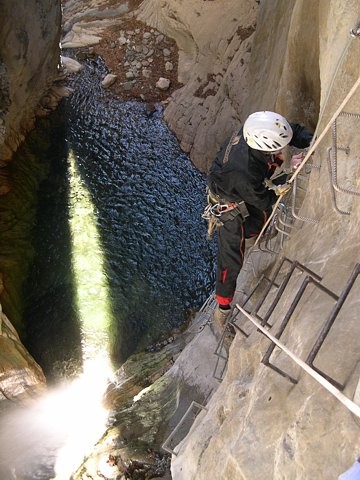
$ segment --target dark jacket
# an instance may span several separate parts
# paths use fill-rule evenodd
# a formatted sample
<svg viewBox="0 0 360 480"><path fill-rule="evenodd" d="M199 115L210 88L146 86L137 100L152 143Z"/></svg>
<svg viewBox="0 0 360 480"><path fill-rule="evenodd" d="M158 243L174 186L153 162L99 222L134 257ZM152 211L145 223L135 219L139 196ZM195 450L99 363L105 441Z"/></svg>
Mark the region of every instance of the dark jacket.
<svg viewBox="0 0 360 480"><path fill-rule="evenodd" d="M250 148L246 143L243 137L241 128L239 135L241 136L238 144L232 146L227 163L223 166L223 161L226 149L229 143L229 139L223 144L214 161L210 169L208 180L209 187L212 192L225 198L229 201L239 202L243 200L247 204L262 210L268 210L276 200L276 196L273 190L267 189L263 183L265 179L270 177L274 171L273 157L269 154ZM310 131L298 124L290 124L293 131L293 136L290 144L300 149L308 147L311 141L313 135Z"/></svg>

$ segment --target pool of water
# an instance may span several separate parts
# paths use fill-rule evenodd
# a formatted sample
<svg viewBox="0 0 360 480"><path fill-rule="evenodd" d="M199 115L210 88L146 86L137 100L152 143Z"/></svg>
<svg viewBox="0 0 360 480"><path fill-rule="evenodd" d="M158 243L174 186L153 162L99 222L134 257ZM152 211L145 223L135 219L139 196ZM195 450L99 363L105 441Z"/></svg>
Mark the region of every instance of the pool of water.
<svg viewBox="0 0 360 480"><path fill-rule="evenodd" d="M214 282L214 245L206 240L206 226L201 216L205 201L206 178L191 163L187 155L182 152L175 137L163 121L161 109L149 110L146 104L135 102L121 102L99 86L107 69L100 58L84 60L82 71L70 80L74 92L53 115L39 126L47 140L38 153L48 164L48 175L40 184L37 216L34 228L35 259L24 292L26 303L24 321L27 327L26 345L43 368L49 380L75 375L84 360L84 342L88 342L86 355L91 356L92 349L109 348L113 361L120 363L135 351L145 347L161 335L184 323L193 309L198 309L212 291ZM91 326L84 326L84 319L91 317Z"/></svg>

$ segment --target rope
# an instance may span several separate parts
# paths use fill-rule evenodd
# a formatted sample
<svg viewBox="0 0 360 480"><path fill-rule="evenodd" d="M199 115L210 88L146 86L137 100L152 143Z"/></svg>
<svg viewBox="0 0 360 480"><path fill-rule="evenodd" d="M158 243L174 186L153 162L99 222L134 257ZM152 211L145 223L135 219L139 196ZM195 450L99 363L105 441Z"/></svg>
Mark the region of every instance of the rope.
<svg viewBox="0 0 360 480"><path fill-rule="evenodd" d="M289 356L296 363L319 383L334 396L349 410L358 417L360 417L360 406L355 403L343 394L333 385L309 366L292 352L266 329L260 323L238 304L236 306L242 314L246 316L259 330Z"/></svg>
<svg viewBox="0 0 360 480"><path fill-rule="evenodd" d="M322 140L333 123L349 100L355 92L360 84L360 75L342 102L325 127L320 135L309 149L306 155L301 163L295 171L287 183L291 184L295 180L297 176L319 144ZM280 195L278 199L273 208L272 212L257 238L254 246L256 246L265 230L274 216L277 207L282 199L284 195Z"/></svg>

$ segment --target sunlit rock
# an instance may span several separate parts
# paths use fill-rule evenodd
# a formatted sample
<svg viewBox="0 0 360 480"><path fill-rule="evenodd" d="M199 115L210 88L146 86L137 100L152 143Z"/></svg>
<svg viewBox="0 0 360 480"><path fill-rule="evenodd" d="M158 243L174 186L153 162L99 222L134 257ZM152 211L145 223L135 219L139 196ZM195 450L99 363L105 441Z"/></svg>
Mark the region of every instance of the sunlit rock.
<svg viewBox="0 0 360 480"><path fill-rule="evenodd" d="M96 45L100 42L101 38L100 36L92 34L87 31L71 31L62 39L61 43L62 49L71 48L77 48L87 46L91 46Z"/></svg>
<svg viewBox="0 0 360 480"><path fill-rule="evenodd" d="M80 63L74 59L65 56L61 56L61 63L65 71L65 73L76 73L80 71L82 67Z"/></svg>
<svg viewBox="0 0 360 480"><path fill-rule="evenodd" d="M102 475L109 480L120 480L119 477L124 478L123 475L125 473L125 469L123 465L119 461L117 458L111 455L109 455L101 458L98 464L98 472Z"/></svg>
<svg viewBox="0 0 360 480"><path fill-rule="evenodd" d="M165 70L168 71L172 71L174 67L172 63L168 61L165 64Z"/></svg>
<svg viewBox="0 0 360 480"><path fill-rule="evenodd" d="M101 85L103 88L107 88L111 86L116 80L117 79L117 75L111 74L107 74L103 80L102 79Z"/></svg>
<svg viewBox="0 0 360 480"><path fill-rule="evenodd" d="M44 392L46 384L45 378L41 369L30 355L22 344L16 331L6 316L1 310L0 305L0 400L11 400L24 401L32 397L36 394Z"/></svg>
<svg viewBox="0 0 360 480"><path fill-rule="evenodd" d="M156 87L161 90L167 90L169 88L170 84L170 80L162 77L160 77L158 81L156 83Z"/></svg>

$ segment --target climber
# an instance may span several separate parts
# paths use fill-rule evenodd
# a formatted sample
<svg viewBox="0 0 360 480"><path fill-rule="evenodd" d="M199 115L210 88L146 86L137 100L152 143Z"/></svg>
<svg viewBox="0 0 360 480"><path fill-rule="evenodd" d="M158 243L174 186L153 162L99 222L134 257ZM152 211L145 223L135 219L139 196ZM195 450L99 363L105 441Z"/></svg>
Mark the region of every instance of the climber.
<svg viewBox="0 0 360 480"><path fill-rule="evenodd" d="M247 118L242 129L223 144L212 165L208 177L208 208L209 229L211 224L216 226L218 251L217 256L216 287L215 292L217 304L213 319L215 330L220 333L231 311L231 304L235 290L237 278L243 264L245 245L245 240L258 235L271 212L277 197L291 188L288 184L279 185L273 190L268 189L264 183L265 179L269 179L284 162L283 148L289 144L301 149L308 147L313 135L309 130L298 124L290 124L282 115L269 111L260 111L252 114ZM292 157L291 164L295 168L301 163L302 153Z"/></svg>

